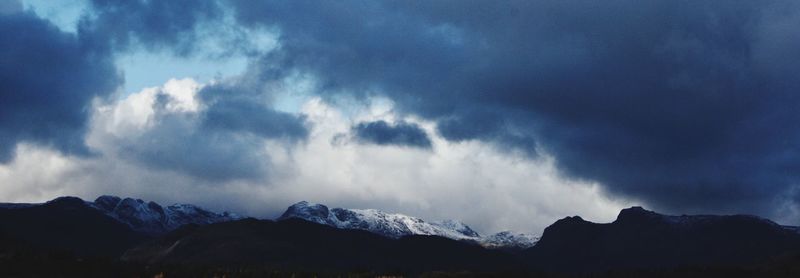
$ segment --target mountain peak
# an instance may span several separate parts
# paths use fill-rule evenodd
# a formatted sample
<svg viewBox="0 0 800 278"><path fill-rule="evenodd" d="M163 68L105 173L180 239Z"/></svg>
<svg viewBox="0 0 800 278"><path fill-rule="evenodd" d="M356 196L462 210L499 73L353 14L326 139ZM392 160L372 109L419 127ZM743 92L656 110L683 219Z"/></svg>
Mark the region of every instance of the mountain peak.
<svg viewBox="0 0 800 278"><path fill-rule="evenodd" d="M330 211L327 206L321 204L311 203L305 201L301 201L292 205L278 218L279 220L291 218L298 218L317 223L322 224L329 224Z"/></svg>
<svg viewBox="0 0 800 278"><path fill-rule="evenodd" d="M563 235L567 233L571 233L575 232L584 233L588 232L587 227L591 227L594 223L585 220L579 216L570 216L558 220L549 226L545 228L543 233L541 239L537 245L542 242L554 241L552 240L555 238L557 242Z"/></svg>
<svg viewBox="0 0 800 278"><path fill-rule="evenodd" d="M663 218L663 215L657 213L652 211L647 210L640 206L635 206L621 210L615 222L625 223L628 222L637 222L646 221Z"/></svg>
<svg viewBox="0 0 800 278"><path fill-rule="evenodd" d="M105 210L111 211L112 210L119 204L122 199L120 197L109 195L102 195L95 199L94 204L99 207Z"/></svg>
<svg viewBox="0 0 800 278"><path fill-rule="evenodd" d="M456 231L464 235L471 237L481 237L478 233L469 227L469 226L462 222L454 220L443 220L441 221L433 222L433 224L448 228Z"/></svg>
<svg viewBox="0 0 800 278"><path fill-rule="evenodd" d="M564 218L558 220L550 226L554 226L558 224L575 224L590 223L582 218L582 217L575 215L577 216L568 216Z"/></svg>
<svg viewBox="0 0 800 278"><path fill-rule="evenodd" d="M495 248L518 249L525 249L533 246L538 242L539 238L533 235L521 233L516 233L509 231L503 231L492 235L486 236L481 239L481 243L484 247Z"/></svg>
<svg viewBox="0 0 800 278"><path fill-rule="evenodd" d="M61 196L63 197L58 197L54 199L47 202L48 203L70 203L83 202L83 200L77 197L73 196Z"/></svg>
<svg viewBox="0 0 800 278"><path fill-rule="evenodd" d="M50 206L67 207L75 207L84 206L87 204L83 200L77 197L71 196L66 196L62 197L59 197L49 201L44 204Z"/></svg>
<svg viewBox="0 0 800 278"><path fill-rule="evenodd" d="M106 200L117 200L117 201L121 200L121 198L117 196L113 195L101 195L95 199L95 202Z"/></svg>
<svg viewBox="0 0 800 278"><path fill-rule="evenodd" d="M622 209L620 212L621 214L626 213L649 214L658 214L654 212L646 209L641 206L631 206L633 207Z"/></svg>

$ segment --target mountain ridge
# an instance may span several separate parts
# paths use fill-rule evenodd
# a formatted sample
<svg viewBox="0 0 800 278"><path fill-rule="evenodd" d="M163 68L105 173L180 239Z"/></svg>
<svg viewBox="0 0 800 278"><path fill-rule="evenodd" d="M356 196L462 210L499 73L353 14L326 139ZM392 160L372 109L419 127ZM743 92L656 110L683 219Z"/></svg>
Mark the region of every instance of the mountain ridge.
<svg viewBox="0 0 800 278"><path fill-rule="evenodd" d="M213 212L191 204L175 204L164 207L153 201L147 202L140 199L128 198L121 198L116 196L106 195L102 195L93 202L89 204L121 222L126 224L135 230L149 234L154 235L162 234L176 229L184 225L191 224L202 225L241 219L243 217L233 213L225 211L221 213Z"/></svg>
<svg viewBox="0 0 800 278"><path fill-rule="evenodd" d="M438 235L422 235L412 234L390 237L366 230L372 222L365 224L364 229L351 229L332 226L327 221L362 225L359 213L369 213L373 216L388 216L376 210L330 209L323 205L307 204L299 206L280 220L259 220L251 218L210 223L201 221L186 224L162 234L149 234L107 214L111 207L117 208L123 201L106 197L102 201L88 202L75 197L60 197L41 204L0 204L0 242L12 244L0 244L0 264L29 246L41 249L45 257L55 251L71 251L80 258L98 257L116 260L122 258L133 265L192 264L221 266L247 264L271 267L291 267L303 269L352 269L459 270L491 271L502 270L565 272L590 272L632 269L665 269L685 267L717 267L751 265L774 259L800 257L800 233L792 227L778 224L768 219L746 215L664 215L638 207L622 209L616 220L609 223L594 223L577 216L564 217L546 228L538 243L527 249L500 250L465 240L455 240ZM440 225L461 236L480 235L458 221L442 221ZM399 223L434 225L419 219L402 216ZM148 202L135 200L126 202L155 210L159 207ZM502 232L495 239L501 246L514 233ZM299 212L307 213L321 223L290 216Z"/></svg>
<svg viewBox="0 0 800 278"><path fill-rule="evenodd" d="M374 209L361 209L329 208L325 205L300 201L290 206L277 220L283 220L293 218L297 218L312 222L342 229L352 229L368 231L391 238L399 238L412 235L427 235L444 237L449 239L473 242L488 248L509 249L524 249L533 246L538 238L531 235L506 231L486 236L482 236L467 225L459 221L451 220L445 220L428 222L420 218L397 213L388 213Z"/></svg>

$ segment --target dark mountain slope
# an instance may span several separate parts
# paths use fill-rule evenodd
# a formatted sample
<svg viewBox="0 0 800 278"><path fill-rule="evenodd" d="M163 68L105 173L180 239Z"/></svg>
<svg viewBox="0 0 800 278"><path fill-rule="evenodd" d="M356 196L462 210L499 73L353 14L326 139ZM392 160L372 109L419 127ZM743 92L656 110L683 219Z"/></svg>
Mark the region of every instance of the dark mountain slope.
<svg viewBox="0 0 800 278"><path fill-rule="evenodd" d="M59 250L72 252L78 255L101 256L117 256L132 246L147 239L147 237L130 229L130 228L90 206L80 199L72 197L61 197L41 205L23 206L0 208L0 233L6 240L15 242L17 246L31 246L37 248L49 250ZM0 247L9 249L15 246L5 245Z"/></svg>
<svg viewBox="0 0 800 278"><path fill-rule="evenodd" d="M488 250L478 246L433 236L410 236L397 239L391 239L365 231L339 229L298 219L290 219L276 222L265 220L246 219L237 221L180 229L159 240L135 248L127 252L123 258L127 260L169 264L174 263L218 264L223 265L267 265L279 268L290 268L328 270L391 270L414 271L439 270L486 270L519 269L523 268L512 255L498 251Z"/></svg>
<svg viewBox="0 0 800 278"><path fill-rule="evenodd" d="M786 253L800 251L800 234L762 218L744 215L722 216L670 216L658 214L638 207L622 210L614 223L602 224L592 223L577 217L567 217L546 228L540 241L533 247L525 251L523 255L529 263L541 269L578 271L629 268L658 268L691 265L732 265L757 262Z"/></svg>

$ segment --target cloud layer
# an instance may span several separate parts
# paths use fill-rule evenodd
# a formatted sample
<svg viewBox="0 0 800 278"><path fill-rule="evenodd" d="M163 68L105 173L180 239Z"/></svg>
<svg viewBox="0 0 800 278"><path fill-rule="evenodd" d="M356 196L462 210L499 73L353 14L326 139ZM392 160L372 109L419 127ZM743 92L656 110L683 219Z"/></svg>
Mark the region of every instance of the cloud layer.
<svg viewBox="0 0 800 278"><path fill-rule="evenodd" d="M272 2L232 1L239 21L243 26L279 28L281 49L269 55L262 64L289 70L313 73L326 88L322 95L385 96L397 102L397 110L436 121L440 133L450 141L477 139L523 150L535 157L541 149L554 156L559 169L571 176L600 181L612 193L639 198L661 210L687 212L745 212L771 214L777 206L797 203L787 193L796 191L800 163L796 87L796 65L783 62L799 56L792 48L800 42L796 33L786 28L798 20L797 5L789 1L720 3L711 1L675 1L647 2L622 0L599 3L588 1L453 2L409 3L360 1L320 4L313 1Z"/></svg>
<svg viewBox="0 0 800 278"><path fill-rule="evenodd" d="M552 158L530 159L523 153L511 154L481 141L450 142L432 132L435 124L392 114L390 104L375 103L358 109L352 116L318 98L309 99L300 111L310 126L303 143L271 137L244 142L238 141L239 133L227 134L211 144L198 144L195 133L187 132L195 129L175 126L189 125L209 108L194 105L198 95L207 88L189 79L168 81L164 86L144 90L112 103L100 105L95 108L87 143L91 149L104 155L93 157L75 157L25 144L18 146L18 159L0 168L0 184L11 185L0 189L7 200L22 201L38 201L66 194L92 199L101 193L134 196L164 202L191 202L216 209L226 209L259 217L274 218L295 201L306 200L353 208L378 208L432 219L459 219L486 233L509 229L538 233L548 224L565 215L581 214L590 219L605 221L613 219L620 208L631 202L609 198L598 184L573 180L559 175ZM355 135L341 136L352 132L352 126L365 122L403 122L430 134L431 150L394 145L364 144ZM162 162L174 159L173 163L158 164L155 153ZM163 103L158 102L159 95L167 96Z"/></svg>
<svg viewBox="0 0 800 278"><path fill-rule="evenodd" d="M67 33L14 2L0 7L0 33L11 39L0 41L0 177L13 186L2 189L9 199L28 200L68 191L85 196L106 191L143 195L159 200L175 200L182 192L192 192L189 200L269 214L300 198L347 207L374 207L438 218L449 215L470 220L488 230L509 227L538 229L557 216L593 213L603 220L622 205L634 202L673 213L752 213L796 223L800 208L800 98L796 97L798 76L800 7L792 1L602 1L415 2L349 1L344 2L211 0L203 1L137 1L93 0L80 19L76 34ZM247 72L202 84L190 79L173 79L163 86L132 93L112 93L122 84L113 57L138 52L165 52L180 57L224 57L235 54L249 58ZM274 48L253 47L258 35L276 39ZM535 218L529 225L513 222L525 216ZM29 166L44 160L42 170ZM210 196L230 198L212 202ZM30 176L46 170L41 179Z"/></svg>

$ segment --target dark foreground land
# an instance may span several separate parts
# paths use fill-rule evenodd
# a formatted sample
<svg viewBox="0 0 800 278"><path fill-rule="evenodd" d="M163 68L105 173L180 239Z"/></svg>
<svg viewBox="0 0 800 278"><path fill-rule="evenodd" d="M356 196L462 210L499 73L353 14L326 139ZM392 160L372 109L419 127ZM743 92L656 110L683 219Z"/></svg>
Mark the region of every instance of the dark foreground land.
<svg viewBox="0 0 800 278"><path fill-rule="evenodd" d="M567 217L549 226L536 246L523 250L498 250L486 249L476 244L432 236L410 236L394 239L359 230L345 230L295 219L278 221L245 219L200 226L188 225L163 234L144 234L133 230L77 199L66 198L34 206L7 206L0 208L0 277L378 277L721 277L800 277L800 234L795 227L786 227L755 216L668 216L638 208L624 209L615 222L602 224L589 222L577 217Z"/></svg>
<svg viewBox="0 0 800 278"><path fill-rule="evenodd" d="M0 277L299 277L473 277L548 277L555 278L612 277L770 277L800 277L800 255L782 257L766 263L752 266L684 267L655 270L615 270L575 273L528 271L427 271L423 272L403 271L383 271L379 272L362 270L338 271L313 271L298 269L277 269L266 267L248 266L176 265L147 265L103 259L79 259L62 254L49 254L47 258L41 257L20 257L0 259Z"/></svg>

